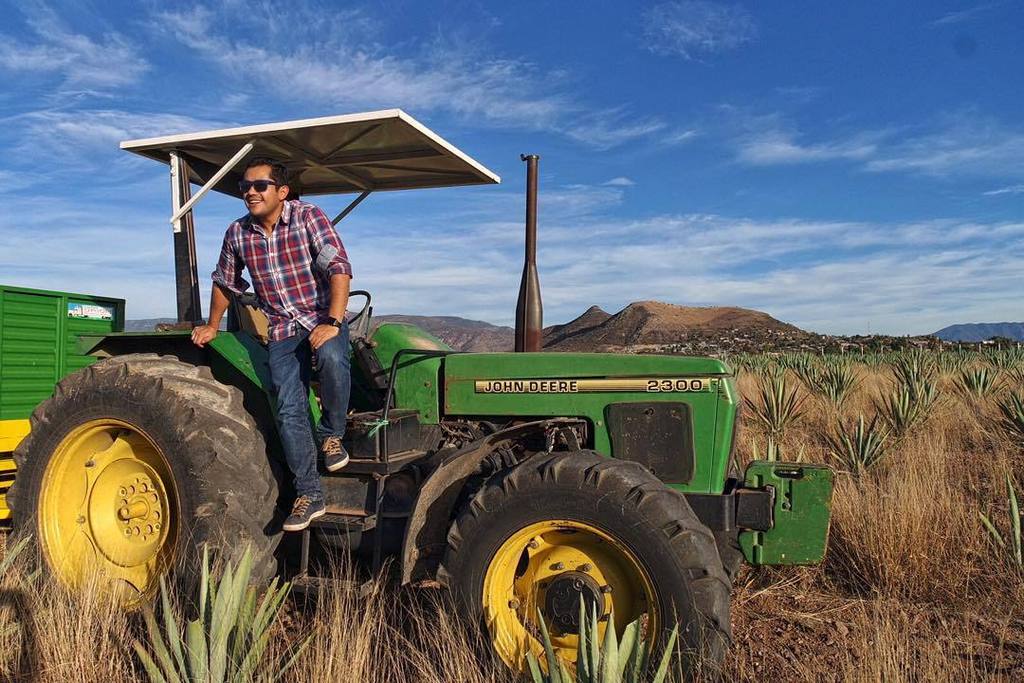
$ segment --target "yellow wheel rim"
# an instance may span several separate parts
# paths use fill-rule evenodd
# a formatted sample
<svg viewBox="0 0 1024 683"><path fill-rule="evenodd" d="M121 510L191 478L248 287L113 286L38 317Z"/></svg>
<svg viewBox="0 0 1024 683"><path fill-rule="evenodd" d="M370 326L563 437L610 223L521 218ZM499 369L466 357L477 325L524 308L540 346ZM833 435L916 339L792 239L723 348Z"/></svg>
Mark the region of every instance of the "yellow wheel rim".
<svg viewBox="0 0 1024 683"><path fill-rule="evenodd" d="M630 622L639 620L649 648L661 625L653 583L634 552L610 534L592 525L570 520L552 520L532 524L515 533L501 545L489 565L484 578L482 603L486 622L497 654L510 666L522 669L526 652L532 652L543 662L544 649L540 636L538 610L543 617L556 654L569 663L575 662L578 641L579 599L595 606L600 620L598 629L601 639L613 614L616 631L619 636Z"/></svg>
<svg viewBox="0 0 1024 683"><path fill-rule="evenodd" d="M151 594L173 559L178 507L167 461L152 439L138 428L120 420L104 418L87 422L72 430L57 447L43 475L38 516L41 546L49 564L59 578L71 588L82 588L86 582L93 581L115 593L121 602L132 603Z"/></svg>

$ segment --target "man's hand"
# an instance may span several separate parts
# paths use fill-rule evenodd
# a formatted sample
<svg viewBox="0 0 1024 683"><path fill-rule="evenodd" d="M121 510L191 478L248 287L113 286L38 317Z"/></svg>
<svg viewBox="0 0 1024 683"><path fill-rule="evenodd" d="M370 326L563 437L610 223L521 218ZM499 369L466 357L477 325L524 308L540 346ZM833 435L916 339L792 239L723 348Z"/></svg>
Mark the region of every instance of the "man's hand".
<svg viewBox="0 0 1024 683"><path fill-rule="evenodd" d="M191 339L194 344L201 348L207 343L214 339L217 335L218 331L216 327L207 324L198 326L192 330Z"/></svg>
<svg viewBox="0 0 1024 683"><path fill-rule="evenodd" d="M309 336L309 341L311 346L314 351L319 349L324 343L338 335L341 329L333 325L320 324L313 329Z"/></svg>

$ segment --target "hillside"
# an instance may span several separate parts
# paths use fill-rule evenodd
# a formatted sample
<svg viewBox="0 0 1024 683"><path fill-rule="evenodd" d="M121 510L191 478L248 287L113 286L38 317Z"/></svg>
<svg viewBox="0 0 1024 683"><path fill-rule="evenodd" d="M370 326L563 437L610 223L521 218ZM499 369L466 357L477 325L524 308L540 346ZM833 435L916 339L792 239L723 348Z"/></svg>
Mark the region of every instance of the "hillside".
<svg viewBox="0 0 1024 683"><path fill-rule="evenodd" d="M997 337L1002 337L1019 341L1024 341L1024 322L1001 322L999 323L983 323L957 324L945 327L935 332L935 336L945 341L962 342L976 342L985 341Z"/></svg>
<svg viewBox="0 0 1024 683"><path fill-rule="evenodd" d="M568 323L546 327L543 331L543 343L545 347L551 347L569 338L589 331L599 326L608 320L612 315L595 305L586 310L583 314Z"/></svg>
<svg viewBox="0 0 1024 683"><path fill-rule="evenodd" d="M575 320L556 331L554 327L545 337L545 348L558 351L651 350L675 346L700 346L743 345L744 340L755 343L771 341L774 346L783 341L798 341L811 335L790 324L784 323L763 312L735 307L689 307L654 301L642 301L630 304L614 315L609 315L594 307Z"/></svg>

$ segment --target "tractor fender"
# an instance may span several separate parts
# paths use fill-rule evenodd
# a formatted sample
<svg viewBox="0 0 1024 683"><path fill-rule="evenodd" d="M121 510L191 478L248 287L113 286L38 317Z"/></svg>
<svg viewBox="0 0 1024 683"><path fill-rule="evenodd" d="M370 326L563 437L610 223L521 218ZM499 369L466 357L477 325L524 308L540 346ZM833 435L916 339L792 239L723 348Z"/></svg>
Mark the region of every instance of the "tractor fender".
<svg viewBox="0 0 1024 683"><path fill-rule="evenodd" d="M414 579L430 578L429 564L438 562L447 545L446 541L456 502L468 479L477 472L480 465L486 457L499 448L513 443L530 433L544 433L554 428L578 425L583 421L577 418L553 418L517 424L479 439L446 457L428 477L419 491L408 520L402 551L402 584L408 583Z"/></svg>

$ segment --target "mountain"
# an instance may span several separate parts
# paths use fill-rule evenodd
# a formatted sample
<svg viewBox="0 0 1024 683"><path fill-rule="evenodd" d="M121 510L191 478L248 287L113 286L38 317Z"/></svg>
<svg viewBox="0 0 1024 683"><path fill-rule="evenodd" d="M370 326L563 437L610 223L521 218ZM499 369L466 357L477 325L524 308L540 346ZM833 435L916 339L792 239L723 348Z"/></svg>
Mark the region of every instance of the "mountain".
<svg viewBox="0 0 1024 683"><path fill-rule="evenodd" d="M177 318L153 318L151 319L138 319L125 321L125 332L153 332L158 324L174 324Z"/></svg>
<svg viewBox="0 0 1024 683"><path fill-rule="evenodd" d="M614 315L609 315L594 307L572 322L546 335L545 348L560 351L638 350L643 347L660 347L699 340L746 339L783 337L797 339L808 335L797 327L779 321L763 312L735 307L689 307L654 301L643 301L630 304Z"/></svg>
<svg viewBox="0 0 1024 683"><path fill-rule="evenodd" d="M486 352L491 351L512 351L514 347L514 328L494 325L483 321L471 320L453 316L382 315L373 317L372 322L396 322L413 324L425 330L458 351Z"/></svg>
<svg viewBox="0 0 1024 683"><path fill-rule="evenodd" d="M985 341L995 337L1003 337L1019 341L1024 341L1024 322L1002 322L998 323L985 323L957 324L945 327L932 334L945 341L974 342Z"/></svg>
<svg viewBox="0 0 1024 683"><path fill-rule="evenodd" d="M555 325L544 328L542 338L544 347L553 346L570 337L592 330L607 321L612 315L595 305L589 308L580 316L566 324Z"/></svg>

